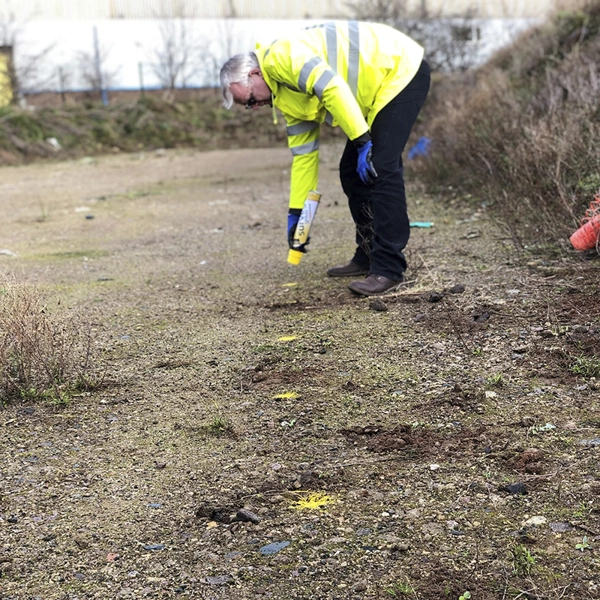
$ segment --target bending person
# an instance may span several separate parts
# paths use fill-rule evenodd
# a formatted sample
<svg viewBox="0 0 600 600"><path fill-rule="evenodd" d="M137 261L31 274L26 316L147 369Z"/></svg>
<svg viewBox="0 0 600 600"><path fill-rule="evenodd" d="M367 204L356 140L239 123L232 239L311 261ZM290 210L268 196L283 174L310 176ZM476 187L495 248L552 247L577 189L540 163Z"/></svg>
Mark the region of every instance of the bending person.
<svg viewBox="0 0 600 600"><path fill-rule="evenodd" d="M324 122L342 128L348 139L340 161L340 178L356 228L356 251L348 264L330 268L327 273L332 277L365 277L351 282L348 288L355 293L367 296L381 294L394 289L403 281L407 265L403 251L408 242L410 231L406 202L402 156L410 133L429 91L430 71L421 46L404 34L386 25L349 21L333 21L304 29L265 45L257 44L256 51L231 57L222 67L220 77L225 108L230 108L235 103L254 109L267 105L279 108L286 121L289 146L293 155L288 218L288 241L290 245L307 192L318 189L318 168L320 124Z"/></svg>

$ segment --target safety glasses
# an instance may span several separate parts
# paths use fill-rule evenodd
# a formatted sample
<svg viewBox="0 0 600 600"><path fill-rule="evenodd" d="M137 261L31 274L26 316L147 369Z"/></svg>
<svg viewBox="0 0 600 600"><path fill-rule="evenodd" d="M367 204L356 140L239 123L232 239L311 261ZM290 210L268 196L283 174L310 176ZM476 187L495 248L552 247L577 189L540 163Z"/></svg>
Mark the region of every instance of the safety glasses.
<svg viewBox="0 0 600 600"><path fill-rule="evenodd" d="M248 100L244 105L246 109L250 109L255 105L256 105L258 101L254 98L253 94L251 93Z"/></svg>

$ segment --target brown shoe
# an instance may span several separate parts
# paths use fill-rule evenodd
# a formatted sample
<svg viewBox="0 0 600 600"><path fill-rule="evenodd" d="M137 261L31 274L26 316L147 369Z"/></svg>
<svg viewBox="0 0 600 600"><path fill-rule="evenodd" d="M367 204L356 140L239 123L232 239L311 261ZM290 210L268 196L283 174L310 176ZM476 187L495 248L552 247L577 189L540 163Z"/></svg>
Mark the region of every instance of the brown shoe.
<svg viewBox="0 0 600 600"><path fill-rule="evenodd" d="M383 294L389 291L393 291L397 286L403 282L403 279L397 280L393 280L381 275L370 274L365 279L351 282L348 287L353 292L360 295L367 296L378 295Z"/></svg>
<svg viewBox="0 0 600 600"><path fill-rule="evenodd" d="M331 277L358 277L367 274L367 269L364 269L352 261L351 261L344 265L333 267L327 270L327 275Z"/></svg>

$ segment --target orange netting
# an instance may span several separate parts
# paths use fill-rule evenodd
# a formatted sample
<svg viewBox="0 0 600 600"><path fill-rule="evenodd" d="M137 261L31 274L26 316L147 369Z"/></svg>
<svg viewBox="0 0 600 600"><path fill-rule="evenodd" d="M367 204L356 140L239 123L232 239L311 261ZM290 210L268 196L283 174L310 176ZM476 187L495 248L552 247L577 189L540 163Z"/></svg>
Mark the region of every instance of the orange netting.
<svg viewBox="0 0 600 600"><path fill-rule="evenodd" d="M586 211L581 221L582 227L586 223L590 221L600 214L600 193L595 195L594 200L590 203L590 207Z"/></svg>

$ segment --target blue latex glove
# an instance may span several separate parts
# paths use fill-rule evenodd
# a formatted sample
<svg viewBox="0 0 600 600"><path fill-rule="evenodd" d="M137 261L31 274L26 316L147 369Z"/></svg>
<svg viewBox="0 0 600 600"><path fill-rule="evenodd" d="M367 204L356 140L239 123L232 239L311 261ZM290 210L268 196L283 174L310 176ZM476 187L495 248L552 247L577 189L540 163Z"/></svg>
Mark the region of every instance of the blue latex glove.
<svg viewBox="0 0 600 600"><path fill-rule="evenodd" d="M370 140L358 147L358 158L357 171L362 182L366 185L372 184L378 176L372 162L372 141Z"/></svg>
<svg viewBox="0 0 600 600"><path fill-rule="evenodd" d="M408 160L412 160L420 156L426 157L429 156L431 141L428 137L423 136L418 139L416 144L409 150L407 156Z"/></svg>
<svg viewBox="0 0 600 600"><path fill-rule="evenodd" d="M294 236L301 212L301 209L289 209L288 216L287 234L288 238L288 244L291 249L294 249L304 251L304 248L294 248L293 243Z"/></svg>

